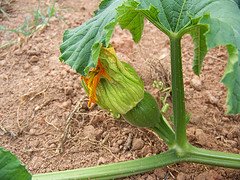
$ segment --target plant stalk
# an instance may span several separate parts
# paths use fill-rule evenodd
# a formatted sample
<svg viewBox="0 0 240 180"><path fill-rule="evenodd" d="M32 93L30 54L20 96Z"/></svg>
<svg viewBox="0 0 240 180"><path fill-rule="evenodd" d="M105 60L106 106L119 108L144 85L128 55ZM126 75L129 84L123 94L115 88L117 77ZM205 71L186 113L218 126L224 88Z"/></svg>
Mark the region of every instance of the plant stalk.
<svg viewBox="0 0 240 180"><path fill-rule="evenodd" d="M56 172L40 174L37 174L33 175L32 180L71 180L82 179L80 180L87 179L105 179L103 180L110 179L124 177L136 174L145 172L161 167L176 163L181 161L182 159L177 157L175 150L170 150L157 155L139 159L123 162L104 165L79 169Z"/></svg>
<svg viewBox="0 0 240 180"><path fill-rule="evenodd" d="M163 116L161 116L159 122L160 120L160 122L159 126L155 127L156 128L151 128L152 131L156 133L159 137L163 139L168 146L172 146L174 144L175 140L175 133L172 128L167 121Z"/></svg>
<svg viewBox="0 0 240 180"><path fill-rule="evenodd" d="M184 161L193 162L198 163L224 167L231 168L240 169L240 154L227 153L223 152L208 150L195 147L191 145L190 144L188 151L187 149L186 157L184 157Z"/></svg>
<svg viewBox="0 0 240 180"><path fill-rule="evenodd" d="M182 66L181 45L181 37L179 37L175 34L170 35L171 56L171 66L172 86L172 92L173 104L174 122L176 134L176 145L179 147L184 149L187 144L186 127L186 116L185 111L184 90L183 79Z"/></svg>

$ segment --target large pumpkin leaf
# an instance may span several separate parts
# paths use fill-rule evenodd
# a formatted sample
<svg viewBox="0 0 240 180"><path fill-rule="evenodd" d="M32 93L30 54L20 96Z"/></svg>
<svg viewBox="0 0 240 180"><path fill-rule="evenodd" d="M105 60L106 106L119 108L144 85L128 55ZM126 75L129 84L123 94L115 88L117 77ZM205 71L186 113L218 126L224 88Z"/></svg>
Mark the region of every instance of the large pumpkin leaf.
<svg viewBox="0 0 240 180"><path fill-rule="evenodd" d="M228 87L228 98L227 102L228 108L228 113L233 114L240 113L240 44L240 11L235 0L158 0L160 1L152 0L129 0L120 7L118 11L120 25L130 30L134 37L139 36L139 31L136 31L137 26L143 26L136 23L132 23L126 24L126 22L132 22L134 17L142 15L144 16L166 34L170 37L178 35L181 36L189 32L193 38L195 48L194 52L195 54L193 66L193 70L197 75L200 73L204 57L209 49L213 48L220 45L224 45L228 47L229 61L223 79L223 83ZM132 14L134 12L136 16L132 16L127 12L121 11L124 9L131 9Z"/></svg>
<svg viewBox="0 0 240 180"><path fill-rule="evenodd" d="M33 177L31 175L21 163L17 158L16 156L0 147L0 179L3 180L29 180Z"/></svg>
<svg viewBox="0 0 240 180"><path fill-rule="evenodd" d="M61 54L60 60L71 66L75 70L84 76L88 72L91 67L96 67L98 57L100 52L100 48L103 43L107 47L112 34L116 23L116 8L121 5L124 0L104 0L100 5L99 10L95 12L95 16L91 19L86 22L82 25L76 28L67 30L65 31L62 44L60 48Z"/></svg>

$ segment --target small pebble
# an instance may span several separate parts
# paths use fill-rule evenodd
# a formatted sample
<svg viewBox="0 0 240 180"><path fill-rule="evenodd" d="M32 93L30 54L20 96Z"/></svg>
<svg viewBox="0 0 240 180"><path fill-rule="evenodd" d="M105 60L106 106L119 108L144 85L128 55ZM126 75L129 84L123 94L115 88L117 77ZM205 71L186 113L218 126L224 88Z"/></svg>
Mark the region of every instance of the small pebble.
<svg viewBox="0 0 240 180"><path fill-rule="evenodd" d="M73 87L75 88L73 89L80 90L81 88L81 87L80 83L74 83Z"/></svg>
<svg viewBox="0 0 240 180"><path fill-rule="evenodd" d="M212 180L223 179L223 178L220 174L213 170L209 170L211 171L206 171L200 174L196 177L193 179L198 180Z"/></svg>
<svg viewBox="0 0 240 180"><path fill-rule="evenodd" d="M140 138L136 139L133 139L132 148L132 150L139 150L143 148L144 146L144 141Z"/></svg>
<svg viewBox="0 0 240 180"><path fill-rule="evenodd" d="M31 66L27 61L26 65L25 63L23 67L24 70L28 70Z"/></svg>
<svg viewBox="0 0 240 180"><path fill-rule="evenodd" d="M64 102L59 106L62 108L66 108L70 107L72 103L71 100L68 100Z"/></svg>
<svg viewBox="0 0 240 180"><path fill-rule="evenodd" d="M202 121L202 120L201 116L197 115L195 115L190 118L190 122L194 123L195 124L201 123Z"/></svg>
<svg viewBox="0 0 240 180"><path fill-rule="evenodd" d="M86 138L87 137L91 139L95 139L96 133L95 131L97 130L91 125L87 125L89 126L85 126L83 130L83 134Z"/></svg>
<svg viewBox="0 0 240 180"><path fill-rule="evenodd" d="M99 165L102 164L106 163L107 161L104 157L100 157L98 160L97 164Z"/></svg>
<svg viewBox="0 0 240 180"><path fill-rule="evenodd" d="M37 146L41 143L37 140L33 140L29 141L29 146L33 148L37 148Z"/></svg>
<svg viewBox="0 0 240 180"><path fill-rule="evenodd" d="M196 130L195 134L198 141L201 145L206 145L208 141L208 137L207 136L202 129L196 129Z"/></svg>
<svg viewBox="0 0 240 180"><path fill-rule="evenodd" d="M29 134L31 135L35 135L37 130L32 128L32 129L29 130Z"/></svg>
<svg viewBox="0 0 240 180"><path fill-rule="evenodd" d="M5 60L1 60L0 62L0 66L2 66L6 65L6 61Z"/></svg>
<svg viewBox="0 0 240 180"><path fill-rule="evenodd" d="M155 177L154 177L150 175L148 175L146 179L147 180L155 180Z"/></svg>
<svg viewBox="0 0 240 180"><path fill-rule="evenodd" d="M142 155L142 156L146 156L147 154L151 154L152 152L152 148L149 146L144 146L141 151Z"/></svg>
<svg viewBox="0 0 240 180"><path fill-rule="evenodd" d="M60 74L63 78L64 77L67 75L67 71L65 70L61 70Z"/></svg>
<svg viewBox="0 0 240 180"><path fill-rule="evenodd" d="M64 91L67 96L73 94L74 90L72 87L66 87L65 86Z"/></svg>
<svg viewBox="0 0 240 180"><path fill-rule="evenodd" d="M219 99L217 97L213 96L211 92L208 91L207 93L207 97L208 101L209 102L214 105L218 104L219 103Z"/></svg>
<svg viewBox="0 0 240 180"><path fill-rule="evenodd" d="M38 66L32 66L32 71L35 75L36 74L40 73L40 67Z"/></svg>
<svg viewBox="0 0 240 180"><path fill-rule="evenodd" d="M121 139L117 141L118 146L119 145L121 145L125 142Z"/></svg>
<svg viewBox="0 0 240 180"><path fill-rule="evenodd" d="M82 104L82 109L86 110L87 112L89 110L88 103L89 102L84 101Z"/></svg>
<svg viewBox="0 0 240 180"><path fill-rule="evenodd" d="M175 179L180 180L186 180L190 178L185 174L181 172L177 175L177 178Z"/></svg>
<svg viewBox="0 0 240 180"><path fill-rule="evenodd" d="M161 168L157 169L156 170L155 168L154 173L159 179L163 179L165 176L166 172Z"/></svg>
<svg viewBox="0 0 240 180"><path fill-rule="evenodd" d="M33 56L30 58L30 62L33 63L37 63L39 61L39 57L35 56Z"/></svg>
<svg viewBox="0 0 240 180"><path fill-rule="evenodd" d="M193 77L195 78L191 79L190 84L195 90L200 91L201 91L202 87L202 83L199 77Z"/></svg>
<svg viewBox="0 0 240 180"><path fill-rule="evenodd" d="M112 153L116 154L120 152L120 148L116 147L111 147L110 149Z"/></svg>

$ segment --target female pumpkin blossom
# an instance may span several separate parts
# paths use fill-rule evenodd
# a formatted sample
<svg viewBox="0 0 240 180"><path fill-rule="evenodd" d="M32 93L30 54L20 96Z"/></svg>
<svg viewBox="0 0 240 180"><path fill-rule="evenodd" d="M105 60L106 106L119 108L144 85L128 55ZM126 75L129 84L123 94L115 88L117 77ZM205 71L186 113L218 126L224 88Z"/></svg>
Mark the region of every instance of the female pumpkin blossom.
<svg viewBox="0 0 240 180"><path fill-rule="evenodd" d="M84 88L89 96L89 107L93 103L97 103L101 107L107 110L112 113L115 117L119 117L119 113L123 116L125 120L129 122L129 123L138 127L143 127L153 129L158 129L163 132L162 136L168 143L168 138L165 137L166 131L170 129L171 137L173 139L175 138L174 133L172 133L171 127L161 114L156 101L153 96L148 93L144 91L144 86L143 82L140 78L136 72L128 63L122 62L118 59L114 50L112 47L108 48L103 48L102 46L100 53L98 61L96 68L94 68L88 73L86 77L82 77L82 83Z"/></svg>
<svg viewBox="0 0 240 180"><path fill-rule="evenodd" d="M136 72L128 63L122 62L118 59L114 50L112 47L108 48L102 47L100 53L98 62L97 67L90 70L86 77L82 77L82 84L86 91L89 96L89 100L88 105L91 106L91 103L96 103L104 109L106 109L112 113L116 116L119 114L125 114L138 104L142 100L144 96L144 86L143 82L140 78Z"/></svg>

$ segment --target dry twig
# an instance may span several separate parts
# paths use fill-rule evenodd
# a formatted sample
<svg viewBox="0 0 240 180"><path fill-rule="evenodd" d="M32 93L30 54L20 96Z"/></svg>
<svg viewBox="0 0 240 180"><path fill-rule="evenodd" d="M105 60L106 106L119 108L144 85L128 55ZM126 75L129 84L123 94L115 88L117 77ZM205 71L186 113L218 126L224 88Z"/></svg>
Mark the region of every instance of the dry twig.
<svg viewBox="0 0 240 180"><path fill-rule="evenodd" d="M73 119L73 117L75 114L76 113L77 113L82 106L82 103L84 98L85 97L81 98L75 107L73 111L70 112L68 116L66 125L63 133L60 139L60 141L56 151L58 152L56 153L63 153L64 149L64 146L63 148L65 141L66 143L67 137L69 133L70 126Z"/></svg>
<svg viewBox="0 0 240 180"><path fill-rule="evenodd" d="M124 146L123 150L126 151L130 149L131 149L133 138L133 134L131 133L129 133L128 137Z"/></svg>

